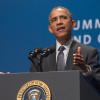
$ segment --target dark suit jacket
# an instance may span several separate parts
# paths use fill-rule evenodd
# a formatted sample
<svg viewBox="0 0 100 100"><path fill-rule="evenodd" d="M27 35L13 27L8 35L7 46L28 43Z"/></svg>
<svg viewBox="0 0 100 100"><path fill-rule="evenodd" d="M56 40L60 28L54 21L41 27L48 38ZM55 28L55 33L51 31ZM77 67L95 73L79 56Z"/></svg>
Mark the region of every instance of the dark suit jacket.
<svg viewBox="0 0 100 100"><path fill-rule="evenodd" d="M73 65L73 54L76 53L77 53L77 48L80 47L81 47L81 53L85 60L86 64L87 64L94 70L95 70L93 66L96 66L98 64L99 60L99 55L97 49L93 48L94 47L87 46L83 44L77 42L73 40L73 41L69 50L69 52L66 64L65 70L78 70L78 67L74 66ZM57 71L56 60L56 45L53 45L55 49L55 51L47 56L48 57L44 57L42 63L42 67L43 71ZM35 67L34 68L34 64L31 64L30 71L31 72L36 72L37 71ZM37 65L37 61L35 58L34 60L36 65L39 66Z"/></svg>
<svg viewBox="0 0 100 100"><path fill-rule="evenodd" d="M99 74L99 78L98 80L96 79L98 74L97 75L98 70L98 68L100 73L100 66L98 66L99 59L99 55L97 49L94 48L90 46L87 46L83 44L77 42L73 40L73 41L69 50L69 52L66 64L65 71L68 70L78 70L78 67L74 66L73 65L73 54L76 53L77 53L77 48L80 47L81 47L81 53L85 60L86 64L87 64L91 67L92 71L92 72L89 76L85 77L88 78L88 81L89 79L100 92L100 74ZM43 58L42 63L42 67L43 71L57 71L56 60L56 45L53 45L55 49L55 50L54 52L49 54L48 56ZM30 72L35 72L37 71L33 63L32 65L31 63ZM38 60L34 59L35 64L38 68L39 66L39 64L38 66L37 61Z"/></svg>

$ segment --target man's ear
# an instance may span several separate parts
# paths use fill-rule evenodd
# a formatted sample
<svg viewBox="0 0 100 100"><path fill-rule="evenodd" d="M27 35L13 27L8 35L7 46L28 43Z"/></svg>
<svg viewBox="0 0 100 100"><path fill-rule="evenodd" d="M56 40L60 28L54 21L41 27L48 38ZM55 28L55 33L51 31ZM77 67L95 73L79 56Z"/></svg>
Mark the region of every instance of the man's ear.
<svg viewBox="0 0 100 100"><path fill-rule="evenodd" d="M51 33L53 33L51 26L49 24L48 29L50 32Z"/></svg>
<svg viewBox="0 0 100 100"><path fill-rule="evenodd" d="M76 24L76 21L74 20L72 20L72 28L75 28Z"/></svg>

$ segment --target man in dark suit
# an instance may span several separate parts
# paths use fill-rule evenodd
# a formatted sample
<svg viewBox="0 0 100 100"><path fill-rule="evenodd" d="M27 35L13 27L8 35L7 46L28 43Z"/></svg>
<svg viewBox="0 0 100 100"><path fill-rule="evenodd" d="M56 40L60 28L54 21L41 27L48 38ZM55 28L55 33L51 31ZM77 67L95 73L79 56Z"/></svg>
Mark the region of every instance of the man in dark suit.
<svg viewBox="0 0 100 100"><path fill-rule="evenodd" d="M93 83L96 88L100 91L100 66L98 66L99 59L99 55L97 49L94 48L77 42L72 39L72 35L71 32L72 28L74 28L76 24L76 22L77 21L73 20L71 12L67 9L63 7L55 7L51 12L49 16L49 23L50 25L48 27L49 31L55 35L56 39L56 44L51 47L54 49L54 52L51 53L42 59L42 61L41 65L39 64L37 59L36 58L32 59L34 60L34 64L32 63L30 68L30 72L35 72L37 71L36 67L42 67L42 71L58 71L75 70L80 70L83 74L85 76ZM97 73L99 70L99 74Z"/></svg>
<svg viewBox="0 0 100 100"><path fill-rule="evenodd" d="M50 25L48 27L49 31L55 35L56 39L56 43L57 44L53 45L54 49L55 49L53 53L51 53L46 57L43 58L42 63L42 70L45 71L55 71L72 70L81 70L83 74L88 75L89 75L93 72L91 71L96 69L92 66L96 66L98 63L99 57L97 49L93 48L94 47L87 46L83 44L81 44L77 42L72 39L72 35L71 32L72 28L74 28L76 24L76 22L77 21L73 20L71 12L67 9L59 6L59 7L54 8L51 12L49 16L49 21ZM59 49L60 47L64 47L63 53L64 54L59 56L63 57L59 60L58 61L59 57L58 56L60 52ZM33 63L30 68L30 72L32 72L37 71ZM36 59L34 59L36 65L38 65ZM58 68L60 67L58 66L62 67L64 65L63 63L65 63L65 65L63 68Z"/></svg>

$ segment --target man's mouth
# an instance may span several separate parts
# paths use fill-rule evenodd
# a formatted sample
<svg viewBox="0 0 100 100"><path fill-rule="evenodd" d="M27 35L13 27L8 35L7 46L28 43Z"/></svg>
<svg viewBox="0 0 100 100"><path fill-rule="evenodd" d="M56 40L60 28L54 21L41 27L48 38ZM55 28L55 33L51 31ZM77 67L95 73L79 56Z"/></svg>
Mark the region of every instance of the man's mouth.
<svg viewBox="0 0 100 100"><path fill-rule="evenodd" d="M61 31L66 28L64 27L59 27L58 26L57 31Z"/></svg>

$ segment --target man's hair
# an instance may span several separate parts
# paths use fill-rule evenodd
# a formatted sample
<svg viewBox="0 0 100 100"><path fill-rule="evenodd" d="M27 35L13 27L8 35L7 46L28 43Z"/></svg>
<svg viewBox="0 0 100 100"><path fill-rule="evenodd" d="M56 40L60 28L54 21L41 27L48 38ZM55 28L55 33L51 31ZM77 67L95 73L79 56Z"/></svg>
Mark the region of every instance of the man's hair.
<svg viewBox="0 0 100 100"><path fill-rule="evenodd" d="M61 9L65 9L66 10L66 14L67 12L69 16L72 21L73 19L71 11L66 8L61 6L56 6L58 7L53 8L50 13L49 16L49 24L50 22L50 15L53 10L61 8Z"/></svg>

